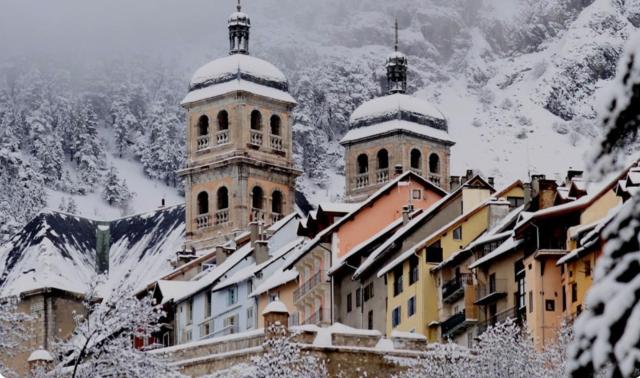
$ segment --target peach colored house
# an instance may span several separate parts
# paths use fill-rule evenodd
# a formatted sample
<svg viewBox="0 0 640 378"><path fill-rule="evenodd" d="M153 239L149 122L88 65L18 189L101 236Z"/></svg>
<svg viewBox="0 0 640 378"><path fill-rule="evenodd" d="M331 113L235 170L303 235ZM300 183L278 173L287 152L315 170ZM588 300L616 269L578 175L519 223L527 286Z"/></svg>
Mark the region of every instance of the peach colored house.
<svg viewBox="0 0 640 378"><path fill-rule="evenodd" d="M299 272L298 287L294 292L293 298L295 306L294 313L300 324L327 324L333 322L333 291L328 272L334 261L342 258L349 251L360 243L364 242L396 220L403 216L403 209L413 207L413 209L427 209L446 195L445 191L411 171L407 171L381 188L349 213L338 219L331 225L320 232L288 262L288 268L294 268Z"/></svg>

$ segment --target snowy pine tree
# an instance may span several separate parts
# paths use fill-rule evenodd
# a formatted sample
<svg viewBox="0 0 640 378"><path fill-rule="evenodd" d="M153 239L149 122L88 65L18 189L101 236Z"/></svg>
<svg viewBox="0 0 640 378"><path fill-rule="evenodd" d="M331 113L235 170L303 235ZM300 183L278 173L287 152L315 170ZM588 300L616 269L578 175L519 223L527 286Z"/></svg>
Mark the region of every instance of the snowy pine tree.
<svg viewBox="0 0 640 378"><path fill-rule="evenodd" d="M22 351L21 343L29 339L30 335L29 329L27 325L32 318L25 314L17 311L16 303L11 298L3 298L0 302L0 354L7 356L13 356ZM0 359L0 376L4 375L8 377L18 376L18 375L7 368Z"/></svg>
<svg viewBox="0 0 640 378"><path fill-rule="evenodd" d="M109 205L124 208L134 195L134 193L130 192L128 188L125 180L120 181L117 170L112 166L107 175L104 189L102 194L104 199Z"/></svg>
<svg viewBox="0 0 640 378"><path fill-rule="evenodd" d="M115 138L115 144L119 157L123 157L129 150L130 144L132 144L131 136L135 131L137 127L138 121L137 119L130 109L129 101L126 87L122 87L111 107L112 126L114 130Z"/></svg>
<svg viewBox="0 0 640 378"><path fill-rule="evenodd" d="M64 158L61 140L53 128L53 121L50 109L50 103L44 100L40 106L29 114L26 119L31 143L31 153L38 170L44 176L46 184L56 183L62 176L62 166Z"/></svg>
<svg viewBox="0 0 640 378"><path fill-rule="evenodd" d="M77 151L74 156L74 158L78 166L80 180L90 189L100 180L101 172L104 168L106 158L104 148L97 132L97 117L89 103L80 103L79 116L76 120L77 124L76 129L78 133L77 138Z"/></svg>

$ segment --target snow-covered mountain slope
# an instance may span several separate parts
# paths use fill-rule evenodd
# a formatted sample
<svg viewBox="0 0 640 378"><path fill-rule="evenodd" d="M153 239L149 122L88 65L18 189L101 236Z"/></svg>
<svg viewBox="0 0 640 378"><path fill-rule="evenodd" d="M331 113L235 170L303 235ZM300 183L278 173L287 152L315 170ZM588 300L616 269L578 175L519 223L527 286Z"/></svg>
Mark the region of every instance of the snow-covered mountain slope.
<svg viewBox="0 0 640 378"><path fill-rule="evenodd" d="M124 218L109 222L101 222L54 211L46 211L41 213L0 248L0 297L11 295L37 288L56 288L78 293L83 293L87 291L89 283L96 278L97 266L97 232L104 229L110 235L108 280L99 288L101 293L108 293L108 288L123 281L134 289L146 284L173 270L169 262L184 243L184 205L164 208L156 211Z"/></svg>

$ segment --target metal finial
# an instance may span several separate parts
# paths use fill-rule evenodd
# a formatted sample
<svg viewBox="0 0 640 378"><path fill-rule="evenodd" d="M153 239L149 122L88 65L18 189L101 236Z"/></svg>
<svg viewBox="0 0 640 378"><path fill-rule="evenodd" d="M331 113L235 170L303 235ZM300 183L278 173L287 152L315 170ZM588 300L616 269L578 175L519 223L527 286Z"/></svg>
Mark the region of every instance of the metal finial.
<svg viewBox="0 0 640 378"><path fill-rule="evenodd" d="M395 21L395 50L397 53L398 49L399 42L398 35L398 21L396 16Z"/></svg>
<svg viewBox="0 0 640 378"><path fill-rule="evenodd" d="M241 1L239 0L237 1L237 5L236 7L238 12L242 11L241 10Z"/></svg>

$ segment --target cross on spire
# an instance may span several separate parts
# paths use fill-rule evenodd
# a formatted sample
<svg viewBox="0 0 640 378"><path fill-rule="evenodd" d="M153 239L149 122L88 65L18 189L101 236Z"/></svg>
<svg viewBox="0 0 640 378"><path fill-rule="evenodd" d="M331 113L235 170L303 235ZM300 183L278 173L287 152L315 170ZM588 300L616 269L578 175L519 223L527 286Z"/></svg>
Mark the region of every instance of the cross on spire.
<svg viewBox="0 0 640 378"><path fill-rule="evenodd" d="M239 13L241 10L241 0L238 0L237 3L237 4L236 8Z"/></svg>
<svg viewBox="0 0 640 378"><path fill-rule="evenodd" d="M396 16L395 21L395 45L394 45L396 53L398 50L399 43L398 32L398 21ZM237 0L239 1L241 0Z"/></svg>

